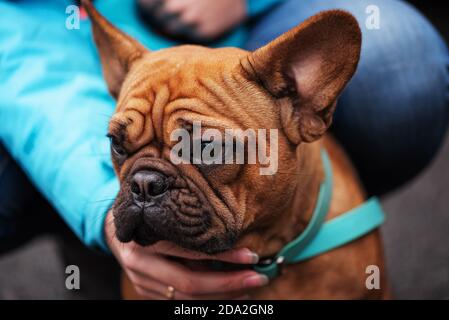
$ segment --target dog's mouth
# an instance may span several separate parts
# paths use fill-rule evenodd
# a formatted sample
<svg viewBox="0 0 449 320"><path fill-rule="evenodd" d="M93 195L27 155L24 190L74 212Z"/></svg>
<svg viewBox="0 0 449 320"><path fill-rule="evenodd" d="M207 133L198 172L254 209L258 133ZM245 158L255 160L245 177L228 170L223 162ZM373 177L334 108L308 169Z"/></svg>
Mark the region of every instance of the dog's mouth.
<svg viewBox="0 0 449 320"><path fill-rule="evenodd" d="M152 168L144 167L134 171L147 175L138 179L150 181L155 186L141 187L145 191L140 192L136 186L136 174L129 174L127 179L121 183L121 189L113 208L117 239L122 242L134 241L140 245L145 246L150 245L162 240L170 241L182 247L207 253L214 253L226 250L232 247L236 239L235 233L229 230L212 206L205 195L192 180L179 174L173 175L173 172L166 172L156 171ZM159 179L164 179L163 184Z"/></svg>
<svg viewBox="0 0 449 320"><path fill-rule="evenodd" d="M185 188L171 188L162 195L140 204L136 204L133 200L127 201L125 206L121 205L114 208L114 215L116 227L116 234L118 239L123 242L128 242L133 240L142 245L148 245L161 240L167 240L184 244L196 242L204 237L211 225L211 218L214 210L207 204L201 201L189 190ZM199 240L192 241L194 238Z"/></svg>

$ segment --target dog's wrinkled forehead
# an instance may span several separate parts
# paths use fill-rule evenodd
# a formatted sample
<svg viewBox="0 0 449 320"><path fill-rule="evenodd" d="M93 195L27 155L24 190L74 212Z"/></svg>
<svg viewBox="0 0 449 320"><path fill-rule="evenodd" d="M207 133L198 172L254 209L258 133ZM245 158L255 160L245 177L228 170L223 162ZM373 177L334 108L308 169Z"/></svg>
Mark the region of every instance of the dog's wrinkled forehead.
<svg viewBox="0 0 449 320"><path fill-rule="evenodd" d="M169 98L172 100L182 97L186 98L198 95L198 89L201 89L202 81L211 81L220 82L224 76L230 75L239 63L239 57L244 56L246 51L235 48L212 49L198 46L185 45L162 50L145 53L144 57L132 65L122 84L117 103L117 111L119 112L126 108L130 108L129 101L130 96L148 99L154 102L158 92L165 89L169 89Z"/></svg>
<svg viewBox="0 0 449 320"><path fill-rule="evenodd" d="M183 123L190 123L196 120L203 120L205 125L213 118L217 121L216 115L240 106L237 97L245 94L242 84L246 80L238 78L235 71L240 65L240 60L247 52L234 48L212 49L196 46L181 46L149 53L133 65L124 80L117 98L117 107L115 115L111 119L110 129L115 135L123 138L134 150L154 140L163 143L169 143L170 131L175 129ZM220 123L214 123L210 125L223 128L237 126L229 119L223 115Z"/></svg>

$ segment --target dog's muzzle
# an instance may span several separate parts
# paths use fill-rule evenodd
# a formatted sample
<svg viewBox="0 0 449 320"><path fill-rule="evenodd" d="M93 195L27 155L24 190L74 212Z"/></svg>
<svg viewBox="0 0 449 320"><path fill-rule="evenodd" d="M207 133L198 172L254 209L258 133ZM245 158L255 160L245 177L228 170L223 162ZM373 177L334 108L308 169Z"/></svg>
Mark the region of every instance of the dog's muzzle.
<svg viewBox="0 0 449 320"><path fill-rule="evenodd" d="M163 168L151 168L148 164L136 166L135 170L131 171L127 178L123 181L121 191L114 207L114 221L116 228L116 237L122 242L134 241L141 245L149 245L161 240L168 240L185 247L198 249L204 245L208 246L214 234L211 229L214 210L201 190L193 184L188 182L186 177Z"/></svg>

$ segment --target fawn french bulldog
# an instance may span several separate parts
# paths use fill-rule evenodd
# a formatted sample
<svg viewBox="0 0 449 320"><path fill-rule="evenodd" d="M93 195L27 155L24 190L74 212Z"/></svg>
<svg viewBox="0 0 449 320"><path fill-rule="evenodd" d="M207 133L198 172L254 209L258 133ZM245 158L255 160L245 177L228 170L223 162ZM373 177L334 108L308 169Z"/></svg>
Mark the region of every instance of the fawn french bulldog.
<svg viewBox="0 0 449 320"><path fill-rule="evenodd" d="M361 32L355 19L348 13L338 10L323 12L309 19L258 50L251 52L235 48L212 49L200 46L183 45L157 51L150 51L112 25L98 13L89 1L82 1L92 21L94 37L100 54L105 79L111 94L117 101L116 111L110 122L109 130L114 168L122 186L113 207L116 236L122 242L134 241L141 245L149 245L161 240L170 241L186 248L214 254L234 247L248 247L262 257L272 257L306 229L311 220L325 173L321 154L324 149L329 156L333 174L332 194L325 220L330 220L364 203L365 195L350 162L336 142L325 133L331 124L337 98L357 69L361 46ZM251 296L258 299L381 298L386 296L381 239L377 228L344 245L301 262L283 266L282 272L265 287L255 289ZM260 175L261 163L204 164L174 163L170 153L176 143L170 136L175 129L191 130L194 122L201 122L201 126L221 132L228 128L244 130L251 129L277 130L277 148L269 151L277 154L277 168L274 174ZM381 290L368 290L365 285L367 265L377 265L381 271ZM200 141L202 148L211 141Z"/></svg>

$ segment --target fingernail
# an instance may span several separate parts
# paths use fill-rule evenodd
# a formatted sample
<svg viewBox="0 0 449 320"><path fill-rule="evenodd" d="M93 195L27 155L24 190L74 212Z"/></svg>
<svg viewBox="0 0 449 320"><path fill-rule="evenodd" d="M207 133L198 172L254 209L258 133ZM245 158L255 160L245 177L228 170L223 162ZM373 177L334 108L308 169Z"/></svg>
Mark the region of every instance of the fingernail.
<svg viewBox="0 0 449 320"><path fill-rule="evenodd" d="M255 264L258 263L259 259L259 257L257 253L250 251L252 250L246 249L243 255L245 257L245 261L246 261L251 264Z"/></svg>
<svg viewBox="0 0 449 320"><path fill-rule="evenodd" d="M243 280L243 283L245 287L250 287L263 286L267 284L268 284L269 280L267 276L259 274L255 275L253 275L248 277Z"/></svg>

